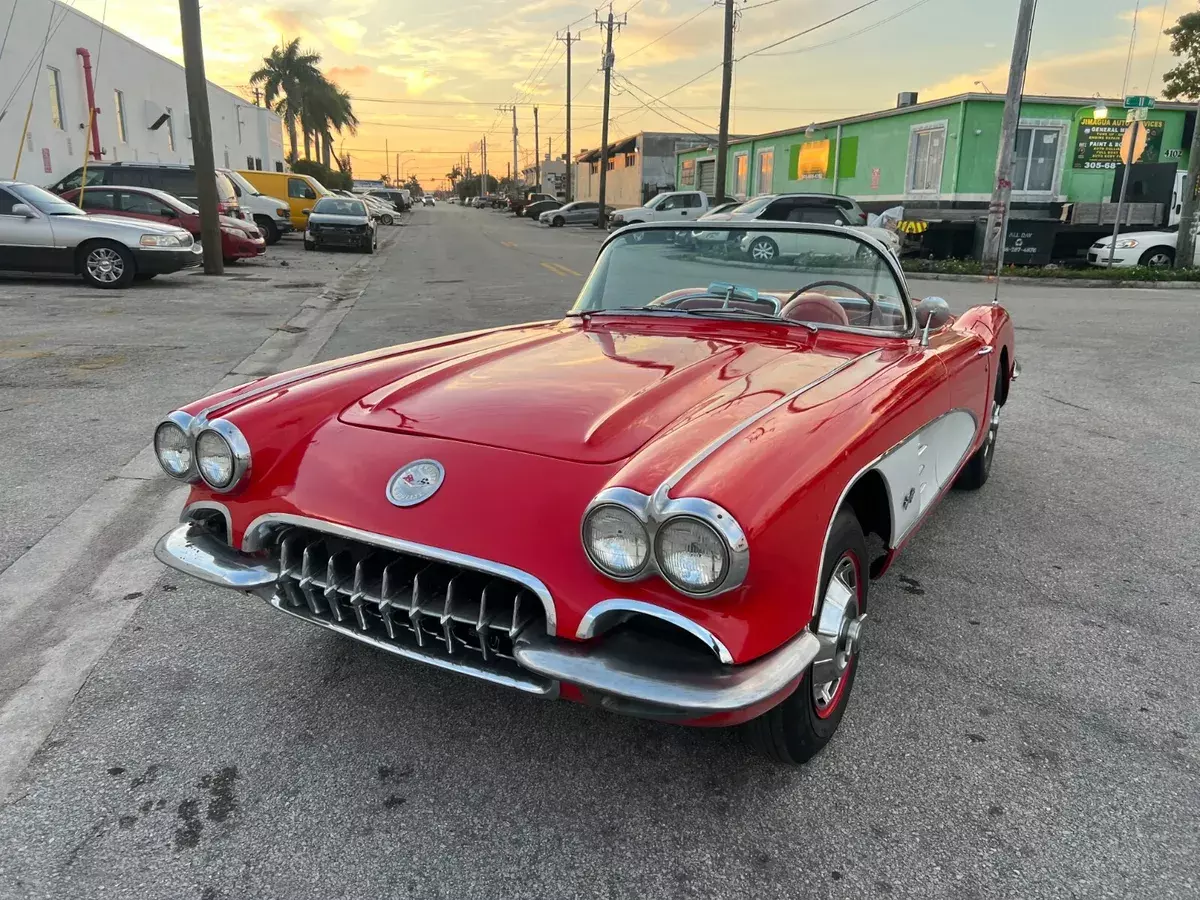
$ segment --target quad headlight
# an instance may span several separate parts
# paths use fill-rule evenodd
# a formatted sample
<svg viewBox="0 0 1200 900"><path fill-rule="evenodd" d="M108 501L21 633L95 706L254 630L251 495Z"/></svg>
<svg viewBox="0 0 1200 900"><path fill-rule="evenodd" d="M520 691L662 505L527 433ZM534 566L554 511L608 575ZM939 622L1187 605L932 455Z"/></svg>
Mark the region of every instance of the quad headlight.
<svg viewBox="0 0 1200 900"><path fill-rule="evenodd" d="M156 427L154 438L154 448L159 464L169 476L182 480L194 480L192 443L187 430L192 418L183 413L174 413Z"/></svg>
<svg viewBox="0 0 1200 900"><path fill-rule="evenodd" d="M656 556L661 572L672 585L687 593L706 593L716 588L724 579L729 567L729 552L724 540L712 527L698 519L687 517L676 517L660 528L656 536Z"/></svg>
<svg viewBox="0 0 1200 900"><path fill-rule="evenodd" d="M592 561L602 572L616 578L629 578L639 573L645 565L649 555L650 543L645 526L629 510L613 505L600 505L586 515L583 527L583 538L585 550Z"/></svg>
<svg viewBox="0 0 1200 900"><path fill-rule="evenodd" d="M154 450L159 463L167 474L182 481L194 482L201 480L212 489L222 492L232 490L248 474L250 467L250 451L248 443L238 428L226 419L218 419L211 422L196 421L185 412L177 411L168 416L156 429L154 437Z"/></svg>

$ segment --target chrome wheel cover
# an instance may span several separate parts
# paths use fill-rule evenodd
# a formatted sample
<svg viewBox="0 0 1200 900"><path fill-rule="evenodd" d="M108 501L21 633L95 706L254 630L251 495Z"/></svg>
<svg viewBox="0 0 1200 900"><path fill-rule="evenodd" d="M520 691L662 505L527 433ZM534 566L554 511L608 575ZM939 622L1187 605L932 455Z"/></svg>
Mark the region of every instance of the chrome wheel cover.
<svg viewBox="0 0 1200 900"><path fill-rule="evenodd" d="M984 442L983 453L985 466L990 466L994 452L1000 421L1000 413L1001 407L998 401L993 399L990 416L988 432Z"/></svg>
<svg viewBox="0 0 1200 900"><path fill-rule="evenodd" d="M752 258L761 261L768 261L774 259L776 255L775 246L765 239L760 239L752 244L750 249Z"/></svg>
<svg viewBox="0 0 1200 900"><path fill-rule="evenodd" d="M96 281L107 284L117 283L125 273L125 262L119 253L108 247L98 247L89 252L86 258L85 264L88 274Z"/></svg>
<svg viewBox="0 0 1200 900"><path fill-rule="evenodd" d="M841 697L842 683L859 648L865 614L859 614L859 572L853 557L843 556L838 562L826 588L822 602L816 630L822 648L811 668L811 690L814 705L819 715L831 710Z"/></svg>

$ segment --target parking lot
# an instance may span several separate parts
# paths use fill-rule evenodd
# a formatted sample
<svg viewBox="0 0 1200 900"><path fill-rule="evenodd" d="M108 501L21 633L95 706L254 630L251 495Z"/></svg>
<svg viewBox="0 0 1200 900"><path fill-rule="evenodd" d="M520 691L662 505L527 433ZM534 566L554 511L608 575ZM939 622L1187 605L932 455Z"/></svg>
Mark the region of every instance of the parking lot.
<svg viewBox="0 0 1200 900"><path fill-rule="evenodd" d="M1200 292L1005 285L1023 371L1005 411L991 480L978 494L950 494L872 591L867 643L849 710L833 743L804 769L786 769L754 756L731 731L686 729L543 701L383 655L278 615L265 604L186 579L151 558L152 543L176 520L184 492L160 474L147 445L161 415L223 384L396 342L559 315L570 306L601 243L593 228L545 229L499 212L438 204L383 232L377 255L304 253L293 238L219 279L181 273L120 293L30 279L0 280L0 510L0 835L0 898L500 898L639 897L1186 898L1200 893L1200 603L1192 557L1200 537L1195 506L1200 390ZM913 282L914 295L945 295L955 313L992 297L987 283Z"/></svg>

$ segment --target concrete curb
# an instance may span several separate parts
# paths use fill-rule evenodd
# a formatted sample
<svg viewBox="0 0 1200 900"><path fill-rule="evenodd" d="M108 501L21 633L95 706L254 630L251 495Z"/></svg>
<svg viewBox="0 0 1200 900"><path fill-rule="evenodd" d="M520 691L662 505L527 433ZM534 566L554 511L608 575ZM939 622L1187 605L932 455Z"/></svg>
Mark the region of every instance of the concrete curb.
<svg viewBox="0 0 1200 900"><path fill-rule="evenodd" d="M1200 290L1200 281L1167 281L1159 282L1127 280L1048 278L1034 278L1018 276L1005 276L1002 280L1004 284L1041 285L1052 287L1066 287L1089 288L1099 287L1129 289L1158 290ZM944 273L924 273L905 271L906 278L911 281L941 281L979 283L994 283L994 276Z"/></svg>

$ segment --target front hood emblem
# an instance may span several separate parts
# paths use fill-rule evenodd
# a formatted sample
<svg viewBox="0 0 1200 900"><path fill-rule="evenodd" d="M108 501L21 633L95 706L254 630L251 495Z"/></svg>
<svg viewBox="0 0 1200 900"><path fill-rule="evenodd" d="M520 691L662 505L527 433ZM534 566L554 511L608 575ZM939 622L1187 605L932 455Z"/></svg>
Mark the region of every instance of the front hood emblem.
<svg viewBox="0 0 1200 900"><path fill-rule="evenodd" d="M426 500L439 490L445 479L444 467L434 459L423 459L409 463L397 471L391 478L387 486L386 494L388 501L399 507L409 507L417 505Z"/></svg>

